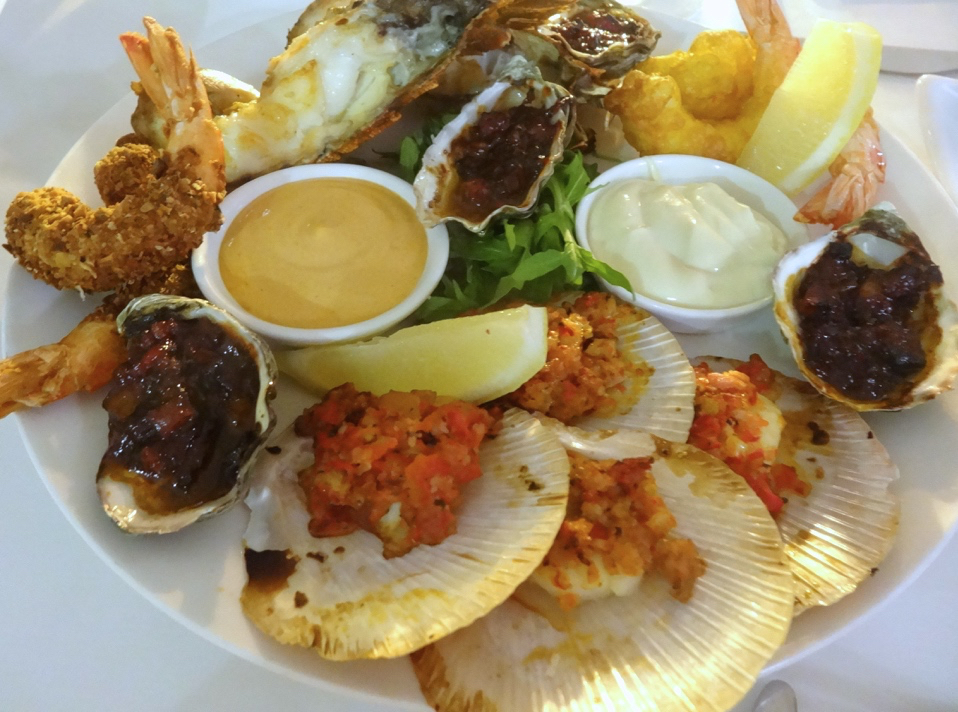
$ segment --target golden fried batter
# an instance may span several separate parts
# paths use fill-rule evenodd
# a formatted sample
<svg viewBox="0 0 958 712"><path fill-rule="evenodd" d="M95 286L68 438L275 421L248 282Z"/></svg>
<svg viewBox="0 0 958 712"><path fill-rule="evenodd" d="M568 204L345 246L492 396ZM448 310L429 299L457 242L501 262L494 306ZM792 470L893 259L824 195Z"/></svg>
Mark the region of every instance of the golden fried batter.
<svg viewBox="0 0 958 712"><path fill-rule="evenodd" d="M168 168L152 148L131 144L112 149L96 167L97 185L109 206L93 209L64 189L48 187L17 195L7 211L7 242L4 246L33 275L58 288L77 288L93 292L110 290L159 271L166 271L172 265L185 259L201 241L204 233L218 226L221 194L191 176L190 165L197 157L179 153Z"/></svg>

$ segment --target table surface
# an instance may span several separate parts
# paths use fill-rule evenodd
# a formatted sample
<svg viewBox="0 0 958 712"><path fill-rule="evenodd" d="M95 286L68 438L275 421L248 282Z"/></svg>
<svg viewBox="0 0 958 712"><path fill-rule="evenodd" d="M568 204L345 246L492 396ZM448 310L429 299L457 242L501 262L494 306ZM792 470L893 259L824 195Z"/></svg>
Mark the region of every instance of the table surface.
<svg viewBox="0 0 958 712"><path fill-rule="evenodd" d="M0 421L0 591L0 709L19 712L228 709L242 712L265 709L386 712L391 706L358 701L296 682L242 660L186 630L131 589L90 550L52 502L23 446L15 416ZM177 2L167 0L0 0L0 205L7 205L17 191L42 185L67 150L98 117L127 91L128 66L116 49L116 35L138 27L142 14L151 14L200 45L303 4L303 0ZM958 709L958 607L953 602L958 586L958 538L951 537L924 571L899 595L833 641L775 674L796 688L802 712L944 712ZM915 75L882 74L874 103L876 114L927 165L927 152L919 129L914 97ZM713 0L690 16L719 26L735 17L733 0ZM12 261L5 252L0 258L0 295L4 292ZM916 11L929 12L946 2L915 4ZM755 691L736 708L736 712L750 711Z"/></svg>

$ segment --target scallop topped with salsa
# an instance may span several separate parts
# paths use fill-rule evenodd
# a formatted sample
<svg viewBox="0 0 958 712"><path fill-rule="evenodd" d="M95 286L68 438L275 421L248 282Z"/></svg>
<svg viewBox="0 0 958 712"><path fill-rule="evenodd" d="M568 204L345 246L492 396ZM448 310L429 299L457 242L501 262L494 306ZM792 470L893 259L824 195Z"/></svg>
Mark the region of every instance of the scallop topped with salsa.
<svg viewBox="0 0 958 712"><path fill-rule="evenodd" d="M786 635L793 613L793 588L776 524L747 484L719 461L687 445L668 442L637 431L588 432L546 421L573 456L573 484L566 520L541 572L559 584L542 587L536 575L505 603L471 625L412 654L413 666L428 703L442 710L487 709L505 710L592 709L599 699L603 709L679 712L692 709L728 709L744 694ZM635 579L622 587L624 573ZM604 577L609 585L592 584ZM570 586L562 579L572 572Z"/></svg>
<svg viewBox="0 0 958 712"><path fill-rule="evenodd" d="M294 423L297 435L313 438L315 463L299 473L299 481L307 495L310 512L310 533L317 537L343 536L361 528L376 535L383 543L383 553L386 558L403 555L418 545L437 545L455 531L455 514L463 486L481 475L478 455L479 445L497 424L488 411L466 402L441 399L430 391L391 392L380 397L358 392L350 383L331 390L322 402L305 411Z"/></svg>
<svg viewBox="0 0 958 712"><path fill-rule="evenodd" d="M325 658L340 660L401 656L482 617L504 600L532 573L551 545L565 515L569 484L569 461L556 436L529 414L513 408L498 421L476 405L438 397L429 392L392 392L377 397L348 385L332 390L321 403L306 411L289 431L274 442L257 468L248 502L252 515L245 537L248 580L241 597L244 612L260 629L281 642L311 647Z"/></svg>
<svg viewBox="0 0 958 712"><path fill-rule="evenodd" d="M885 449L856 410L818 393L808 382L786 376L768 367L760 357L753 354L747 362L705 356L695 367L698 382L696 412L688 442L721 459L753 489L774 517L783 538L790 568L794 575L796 613L812 606L829 605L841 599L871 575L889 551L897 530L900 503L891 488L899 473Z"/></svg>
<svg viewBox="0 0 958 712"><path fill-rule="evenodd" d="M677 441L685 441L692 418L695 386L691 366L677 340L655 317L605 292L587 292L564 295L548 305L548 346L545 366L518 389L502 398L499 402L542 414L565 423L588 429L632 428Z"/></svg>

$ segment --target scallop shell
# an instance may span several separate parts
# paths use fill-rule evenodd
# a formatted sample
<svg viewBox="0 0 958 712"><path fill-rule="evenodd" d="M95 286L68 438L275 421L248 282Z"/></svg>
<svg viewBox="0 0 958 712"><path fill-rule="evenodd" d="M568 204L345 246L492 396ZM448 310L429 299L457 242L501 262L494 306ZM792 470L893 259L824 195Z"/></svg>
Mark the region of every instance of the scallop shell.
<svg viewBox="0 0 958 712"><path fill-rule="evenodd" d="M503 214L528 212L535 206L541 188L554 171L555 164L562 157L569 128L572 124L573 103L567 90L559 85L544 81L523 57L512 57L507 69L501 70L503 77L491 85L463 107L459 114L441 130L424 154L422 167L414 181L414 188L417 198L417 211L422 221L430 227L448 220L455 220L474 232L481 232L493 217ZM459 189L459 178L451 153L453 141L477 124L482 114L511 109L521 105L553 111L552 120L555 131L548 153L543 160L541 169L522 200L512 204L503 205L478 220L455 214L451 196Z"/></svg>
<svg viewBox="0 0 958 712"><path fill-rule="evenodd" d="M576 427L586 430L600 430L621 429L639 430L675 442L687 441L694 414L695 378L692 367L677 339L656 317L637 307L626 305L635 312L635 320L618 324L618 343L620 351L631 361L650 374L648 380L638 392L635 404L622 413L611 416L588 416L573 422ZM570 303L577 297L578 292L560 297L557 303Z"/></svg>
<svg viewBox="0 0 958 712"><path fill-rule="evenodd" d="M855 590L860 583L872 575L892 546L897 531L899 516L898 498L889 490L900 474L887 452L858 413L850 408L823 396L805 382L774 372L775 376L771 390L766 394L781 410L785 423L777 462L794 466L802 480L813 485L809 497L791 496L778 521L790 567L795 577L796 614L812 606L830 605ZM734 369L741 361L707 357L710 367L718 371Z"/></svg>
<svg viewBox="0 0 958 712"><path fill-rule="evenodd" d="M140 473L128 471L117 480L119 473L101 464L97 477L97 492L107 514L123 529L131 533L169 533L228 509L244 498L249 488L251 469L275 424L275 416L269 402L275 397L274 383L279 373L271 350L257 335L247 329L225 311L202 299L155 294L133 299L117 317L117 328L122 336L129 320L164 309L171 309L186 319L208 319L220 325L246 346L258 369L259 387L255 410L255 419L259 429L258 437L245 453L243 462L238 465L233 486L227 493L213 500L202 502L192 507L164 513L150 513L138 504L128 479L133 478L140 480L136 488L148 487Z"/></svg>
<svg viewBox="0 0 958 712"><path fill-rule="evenodd" d="M550 547L566 512L569 461L556 436L531 416L516 409L505 414L501 434L480 446L480 461L484 475L465 487L456 532L437 546L419 546L400 558L383 559L381 541L364 530L342 537L314 538L309 533L305 496L297 480L297 471L312 463L312 440L287 433L275 444L283 451L263 461L247 501L252 513L245 539L248 580L240 599L245 613L259 628L281 642L312 647L324 658L339 660L401 656L466 625L499 605L538 565Z"/></svg>
<svg viewBox="0 0 958 712"><path fill-rule="evenodd" d="M677 339L651 314L637 310L644 315L639 321L619 327L619 347L636 363L644 364L652 373L638 397L638 401L627 413L608 417L589 416L576 422L576 426L588 430L611 429L629 429L640 430L665 439L680 442L687 440L694 412L695 379L690 363Z"/></svg>
<svg viewBox="0 0 958 712"><path fill-rule="evenodd" d="M634 712L725 711L744 695L787 634L792 615L792 583L775 523L744 481L717 460L689 446L670 443L639 432L590 433L566 427L560 431L564 446L595 458L654 457L652 472L661 494L677 521L676 536L692 538L708 567L685 605L672 598L663 579L647 575L634 594L584 602L570 612L562 612L540 588L526 584L518 595L472 625L413 654L414 669L428 703L447 712L463 710L629 710Z"/></svg>
<svg viewBox="0 0 958 712"><path fill-rule="evenodd" d="M844 394L813 371L806 363L804 344L793 299L795 291L805 278L806 269L813 264L831 243L875 236L881 239L876 242L897 246L899 250L927 255L919 239L896 213L890 204L884 203L867 212L861 219L785 255L773 276L775 300L774 311L781 330L787 340L801 372L818 391L857 410L896 410L913 406L933 398L951 387L958 372L958 310L945 294L941 285L932 287L927 308L933 310L933 324L924 330L923 340L925 344L927 364L914 380L907 392L876 401L859 400ZM859 358L850 353L848 358Z"/></svg>

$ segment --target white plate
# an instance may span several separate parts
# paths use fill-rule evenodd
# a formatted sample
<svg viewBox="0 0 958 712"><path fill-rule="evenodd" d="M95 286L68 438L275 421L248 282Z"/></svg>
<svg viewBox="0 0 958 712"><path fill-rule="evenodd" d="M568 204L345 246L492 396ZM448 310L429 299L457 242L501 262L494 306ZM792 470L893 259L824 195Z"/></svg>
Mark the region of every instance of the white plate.
<svg viewBox="0 0 958 712"><path fill-rule="evenodd" d="M309 651L282 646L260 635L244 618L237 599L245 578L240 541L248 514L241 508L173 535L151 538L125 536L103 514L95 493L94 475L106 442L106 416L100 405L102 394L75 396L37 411L17 416L27 448L53 498L87 543L130 585L189 629L247 659L286 675L321 686L333 686L358 697L371 696L392 701L401 709L421 709L421 696L406 660L347 663L328 663ZM773 670L823 645L851 622L860 619L909 582L926 566L958 518L952 444L958 432L958 393L906 413L869 416L869 421L901 467L902 524L898 542L878 573L844 601L829 608L808 612L796 621L785 644L768 669ZM947 284L958 285L958 252L953 249L951 234L958 210L915 157L893 137L885 135L889 182L880 196L895 203L941 264ZM92 301L82 302L75 293L52 290L17 268L11 270L3 319L4 353L9 354L59 339L92 308ZM236 34L198 51L199 62L237 74L241 78L258 85L268 55L282 47L291 16L286 16ZM68 186L88 197L94 196L91 166L128 127L131 97L110 110L82 137L51 178L51 184ZM740 358L758 350L776 367L789 368L791 359L769 318L733 333L684 339L689 352L711 352ZM655 24L666 31L661 47L664 52L689 40L696 27L662 19ZM307 400L281 383L280 429Z"/></svg>

